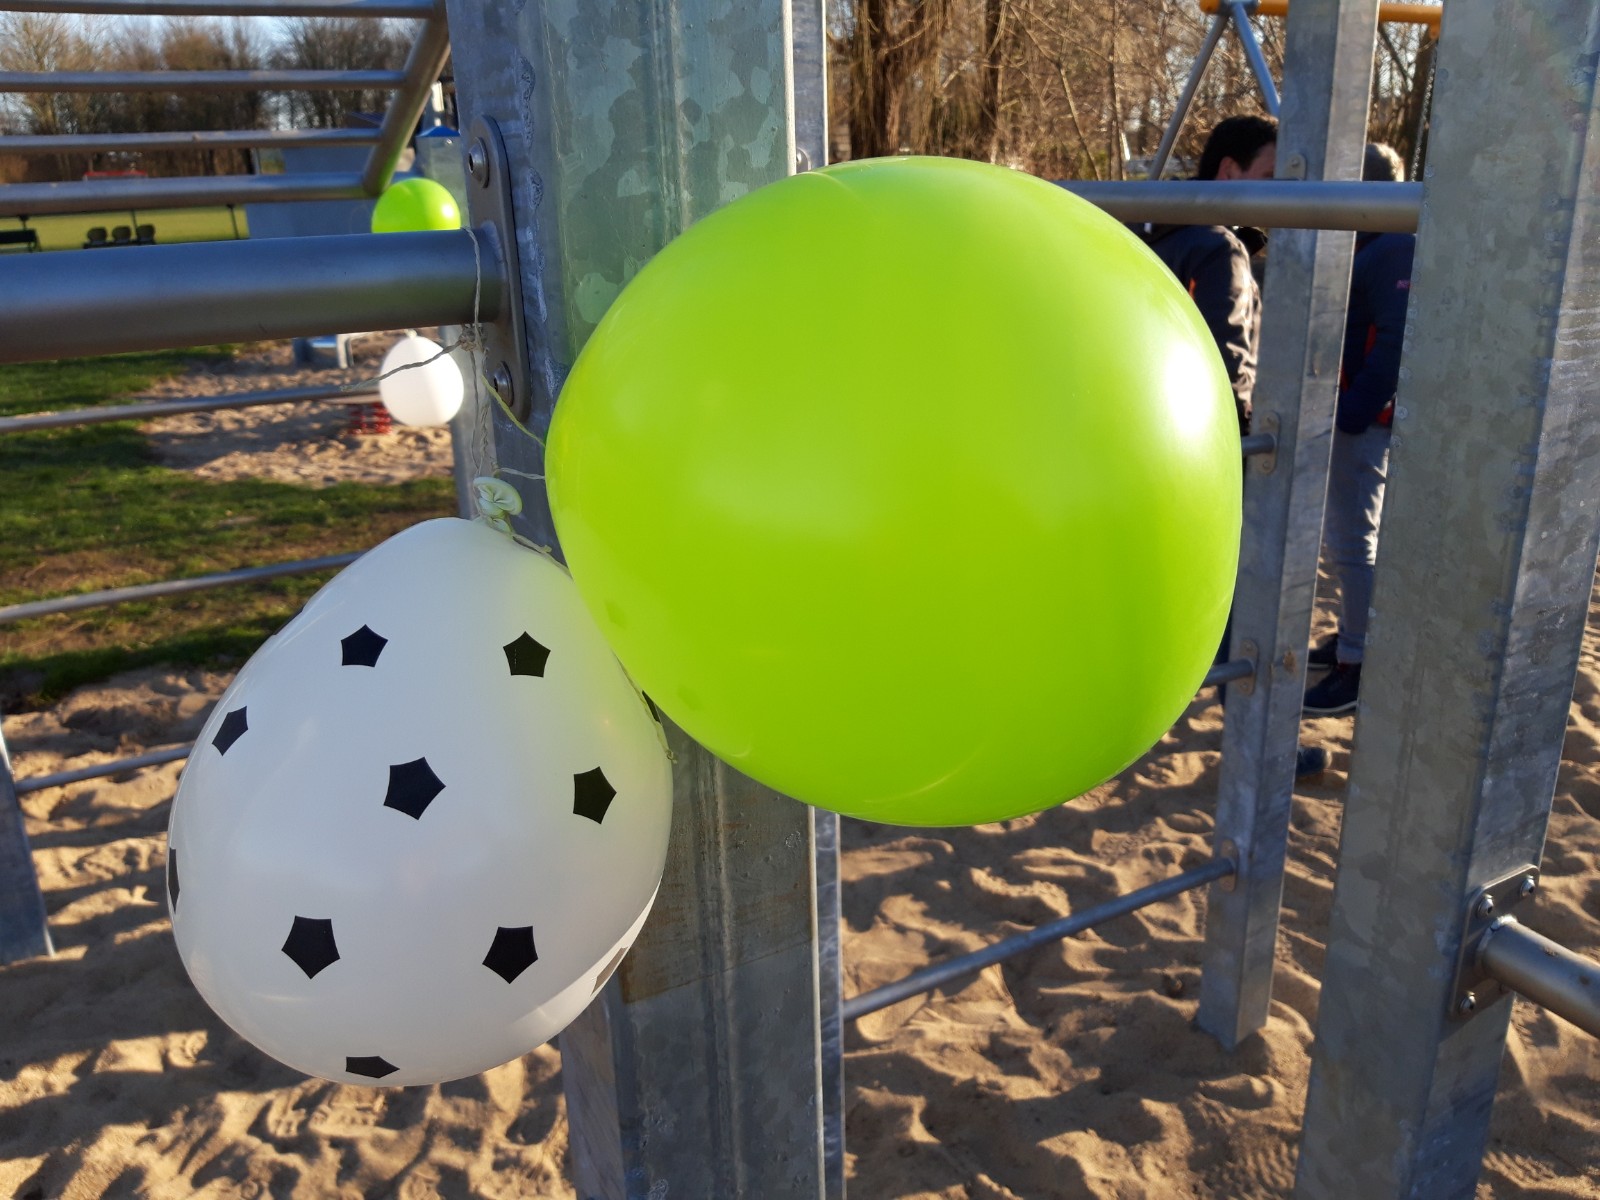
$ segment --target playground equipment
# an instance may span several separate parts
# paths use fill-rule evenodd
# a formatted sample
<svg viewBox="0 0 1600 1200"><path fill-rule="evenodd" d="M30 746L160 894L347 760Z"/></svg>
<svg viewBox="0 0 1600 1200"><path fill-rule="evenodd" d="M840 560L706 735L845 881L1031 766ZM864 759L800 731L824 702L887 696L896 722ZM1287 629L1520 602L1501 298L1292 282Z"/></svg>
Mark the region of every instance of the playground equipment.
<svg viewBox="0 0 1600 1200"><path fill-rule="evenodd" d="M1451 0L1426 185L1357 184L1379 7L1375 0L1296 0L1289 19L1277 182L1073 185L1124 219L1250 222L1275 227L1259 378L1258 431L1249 473L1214 854L1201 868L1050 928L1056 937L1190 887L1210 886L1200 1026L1232 1048L1267 1020L1353 228L1419 229L1419 244L1385 536L1297 1185L1302 1200L1471 1196L1511 1009L1497 991L1506 984L1595 1030L1600 966L1545 947L1505 917L1534 888L1600 536L1600 465L1588 416L1600 283L1595 167L1586 150L1600 123L1593 66L1600 0ZM285 239L260 256L247 243L150 248L140 256L85 255L44 272L33 255L0 262L0 284L34 302L0 331L0 361L262 336L470 321L476 292L488 333L488 382L540 434L568 364L620 283L671 235L730 196L824 159L822 5L771 0L736 8L691 0L671 10L452 0L473 230L352 239ZM838 988L837 822L752 784L674 731L676 828L656 916L618 974L560 1041L579 1195L834 1197L844 1194L841 1021L981 967L969 957L845 1003ZM0 895L7 929L43 933L9 775L0 771ZM501 465L538 474L541 447L475 395L469 402ZM555 544L548 513L533 494L517 528L535 542ZM179 0L66 0L121 11L192 11ZM638 69L612 74L591 68L601 46L626 47ZM104 316L142 308L112 342ZM1470 261L1475 287L1449 284Z"/></svg>

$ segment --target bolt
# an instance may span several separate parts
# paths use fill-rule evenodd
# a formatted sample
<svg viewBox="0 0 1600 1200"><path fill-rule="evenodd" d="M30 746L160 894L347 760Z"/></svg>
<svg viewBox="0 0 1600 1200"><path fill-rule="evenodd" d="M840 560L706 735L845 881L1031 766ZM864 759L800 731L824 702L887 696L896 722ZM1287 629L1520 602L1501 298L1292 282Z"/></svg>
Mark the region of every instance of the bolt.
<svg viewBox="0 0 1600 1200"><path fill-rule="evenodd" d="M1485 919L1491 916L1495 910L1495 904L1492 896L1485 895L1480 898L1475 907L1474 911L1477 917Z"/></svg>
<svg viewBox="0 0 1600 1200"><path fill-rule="evenodd" d="M502 362L495 369L490 380L491 385L502 401L510 405L513 401L513 376L508 363Z"/></svg>
<svg viewBox="0 0 1600 1200"><path fill-rule="evenodd" d="M805 148L797 148L795 152L795 173L803 173L810 170L812 165L809 153Z"/></svg>
<svg viewBox="0 0 1600 1200"><path fill-rule="evenodd" d="M1457 1011L1460 1015L1465 1016L1471 1014L1476 1008L1477 1004L1475 994L1469 991L1462 996L1457 1005Z"/></svg>
<svg viewBox="0 0 1600 1200"><path fill-rule="evenodd" d="M482 139L476 139L469 149L466 160L467 169L473 179L480 185L487 185L490 177L490 164L487 148Z"/></svg>
<svg viewBox="0 0 1600 1200"><path fill-rule="evenodd" d="M1519 887L1519 895L1524 898L1530 896L1535 892L1537 885L1537 881L1534 876L1528 875L1523 878Z"/></svg>

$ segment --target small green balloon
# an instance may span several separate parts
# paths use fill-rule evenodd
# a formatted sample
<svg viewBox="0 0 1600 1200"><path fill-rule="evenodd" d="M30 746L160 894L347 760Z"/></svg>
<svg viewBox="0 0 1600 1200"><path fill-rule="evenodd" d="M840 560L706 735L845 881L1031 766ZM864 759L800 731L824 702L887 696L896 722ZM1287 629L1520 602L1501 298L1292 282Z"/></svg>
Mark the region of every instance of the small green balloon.
<svg viewBox="0 0 1600 1200"><path fill-rule="evenodd" d="M386 188L377 201L371 220L371 230L375 233L411 232L459 229L462 223L459 208L454 198L446 188L434 180L422 177L414 177L399 181Z"/></svg>
<svg viewBox="0 0 1600 1200"><path fill-rule="evenodd" d="M1095 787L1139 758L1186 709L1214 656L1232 599L1240 533L1241 450L1227 376L1206 325L1169 271L1119 223L1052 184L998 167L957 160L902 158L833 166L769 185L705 218L666 248L622 291L573 367L550 428L547 480L556 527L580 593L633 678L685 730L736 768L799 800L858 817L908 825L973 824L1035 812Z"/></svg>

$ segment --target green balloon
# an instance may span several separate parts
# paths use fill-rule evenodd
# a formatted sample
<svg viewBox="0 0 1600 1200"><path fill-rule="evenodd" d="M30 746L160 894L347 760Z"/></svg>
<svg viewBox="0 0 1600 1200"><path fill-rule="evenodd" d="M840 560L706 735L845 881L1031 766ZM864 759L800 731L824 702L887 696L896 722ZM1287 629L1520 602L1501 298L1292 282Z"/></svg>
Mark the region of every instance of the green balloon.
<svg viewBox="0 0 1600 1200"><path fill-rule="evenodd" d="M1240 536L1241 449L1228 381L1214 343L1192 302L1162 264L1119 223L1052 184L1002 168L958 160L901 158L833 166L766 186L707 217L663 250L620 294L571 370L550 428L546 474L555 524L580 593L633 678L686 731L734 767L799 800L861 818L910 825L972 824L1036 812L1096 786L1140 757L1187 707L1214 656L1231 602Z"/></svg>
<svg viewBox="0 0 1600 1200"><path fill-rule="evenodd" d="M462 223L459 208L454 198L446 188L434 180L422 177L412 177L391 184L379 197L372 216L371 229L374 233L411 232L460 229Z"/></svg>

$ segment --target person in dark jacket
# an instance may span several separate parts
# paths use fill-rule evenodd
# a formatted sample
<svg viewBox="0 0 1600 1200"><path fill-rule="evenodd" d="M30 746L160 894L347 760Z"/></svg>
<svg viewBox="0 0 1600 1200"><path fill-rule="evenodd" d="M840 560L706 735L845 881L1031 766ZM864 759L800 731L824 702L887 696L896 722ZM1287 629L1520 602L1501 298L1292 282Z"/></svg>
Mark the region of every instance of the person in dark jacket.
<svg viewBox="0 0 1600 1200"><path fill-rule="evenodd" d="M1415 246L1415 235L1362 233L1356 239L1324 519L1324 542L1339 584L1339 632L1313 649L1308 657L1309 666L1330 668L1329 674L1306 691L1303 710L1310 715L1335 715L1356 708L1388 463L1389 446ZM1388 145L1368 144L1363 171L1363 180L1397 182L1404 179L1404 164Z"/></svg>
<svg viewBox="0 0 1600 1200"><path fill-rule="evenodd" d="M1265 237L1259 230L1208 226L1146 225L1140 230L1145 241L1185 286L1209 328L1226 367L1232 387L1241 433L1248 433L1257 364L1261 297L1251 266L1252 256L1264 245ZM1274 173L1277 124L1271 117L1237 116L1222 121L1209 133L1195 178L1220 181L1272 179Z"/></svg>

